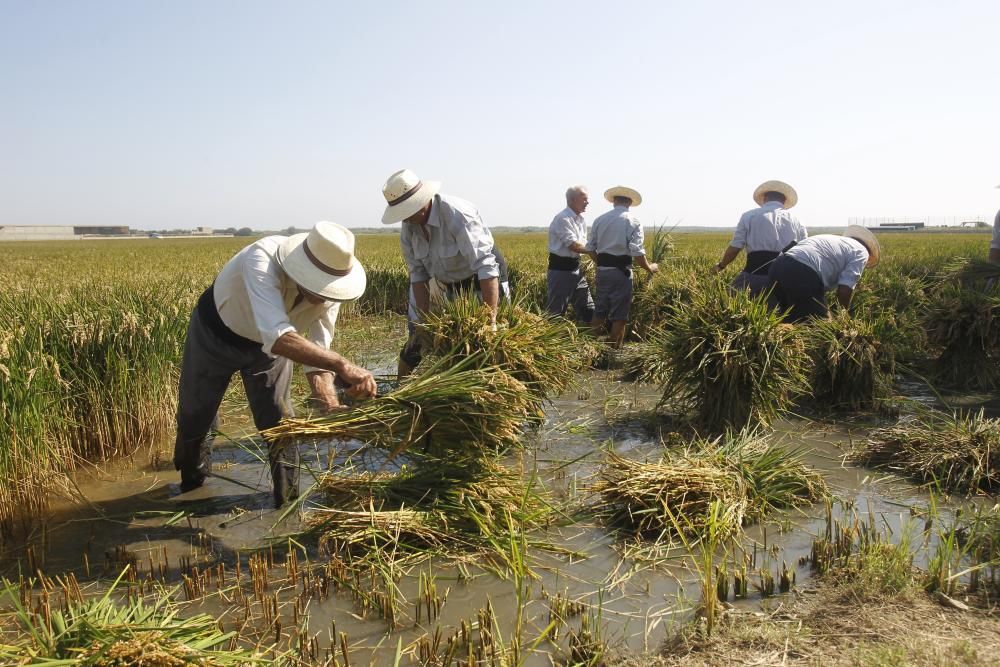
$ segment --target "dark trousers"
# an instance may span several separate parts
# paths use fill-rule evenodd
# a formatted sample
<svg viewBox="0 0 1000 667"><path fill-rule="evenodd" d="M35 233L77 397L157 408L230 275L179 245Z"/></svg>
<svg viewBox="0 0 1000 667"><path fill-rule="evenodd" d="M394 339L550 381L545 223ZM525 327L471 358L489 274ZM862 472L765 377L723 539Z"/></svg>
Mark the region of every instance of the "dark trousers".
<svg viewBox="0 0 1000 667"><path fill-rule="evenodd" d="M571 270L559 270L549 269L547 273L547 291L546 312L553 315L563 315L571 302L573 304L576 320L583 324L589 324L593 317L594 303L587 280L581 269Z"/></svg>
<svg viewBox="0 0 1000 667"><path fill-rule="evenodd" d="M184 350L180 380L174 462L176 469L181 470L182 486L189 488L197 487L211 471L211 448L217 423L217 412L233 375L239 371L257 430L264 430L277 425L282 418L292 416L290 393L292 362L284 357L271 358L258 347L249 349L236 346L222 339L202 322L196 309L192 314ZM276 505L298 496L298 450L293 446L283 447L268 442L270 466Z"/></svg>
<svg viewBox="0 0 1000 667"><path fill-rule="evenodd" d="M827 318L828 310L823 283L816 271L802 263L786 255L782 255L772 263L768 275L773 288L772 296L780 310L787 311L786 320L793 323L799 322L810 317Z"/></svg>

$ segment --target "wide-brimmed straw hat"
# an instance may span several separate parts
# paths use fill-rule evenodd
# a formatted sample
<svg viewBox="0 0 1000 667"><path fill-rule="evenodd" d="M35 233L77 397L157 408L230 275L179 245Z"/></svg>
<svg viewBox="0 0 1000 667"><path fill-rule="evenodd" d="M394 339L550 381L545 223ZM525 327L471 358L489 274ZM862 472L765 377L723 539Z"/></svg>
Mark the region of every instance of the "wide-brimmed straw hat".
<svg viewBox="0 0 1000 667"><path fill-rule="evenodd" d="M764 202L764 196L769 192L776 192L786 197L782 208L789 209L796 205L798 197L794 188L787 183L777 180L770 180L763 183L756 188L753 194L753 199L759 206L763 206Z"/></svg>
<svg viewBox="0 0 1000 667"><path fill-rule="evenodd" d="M317 222L310 232L289 236L278 249L277 258L284 272L296 283L309 292L333 300L344 301L356 299L364 293L366 286L366 273L362 265L354 256L355 240L353 233L344 226L328 221Z"/></svg>
<svg viewBox="0 0 1000 667"><path fill-rule="evenodd" d="M625 197L630 199L633 207L640 205L642 201L641 195L635 190L631 188L623 186L615 186L605 191L604 196L607 201L613 203L615 197Z"/></svg>
<svg viewBox="0 0 1000 667"><path fill-rule="evenodd" d="M878 241L874 234L867 228L857 225L849 225L843 233L843 236L853 238L864 244L867 248L869 252L869 258L865 266L869 268L876 266L880 259L880 246Z"/></svg>
<svg viewBox="0 0 1000 667"><path fill-rule="evenodd" d="M403 169L392 174L387 180L382 189L387 205L382 218L383 224L391 224L402 221L420 211L440 190L441 183L434 181L421 181L414 172L408 169Z"/></svg>

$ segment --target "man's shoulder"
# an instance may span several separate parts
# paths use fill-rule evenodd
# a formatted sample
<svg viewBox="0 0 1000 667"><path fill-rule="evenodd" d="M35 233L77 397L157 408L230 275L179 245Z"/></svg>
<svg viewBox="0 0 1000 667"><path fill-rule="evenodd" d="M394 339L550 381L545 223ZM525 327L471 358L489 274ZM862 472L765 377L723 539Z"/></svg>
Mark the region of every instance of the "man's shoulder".
<svg viewBox="0 0 1000 667"><path fill-rule="evenodd" d="M576 216L574 212L567 207L558 212L553 218L550 224L554 224L564 222L571 222L575 221Z"/></svg>
<svg viewBox="0 0 1000 667"><path fill-rule="evenodd" d="M449 213L455 213L460 214L466 217L478 217L479 213L478 208L471 202L462 198L451 195L445 195L443 194L439 196L439 204Z"/></svg>

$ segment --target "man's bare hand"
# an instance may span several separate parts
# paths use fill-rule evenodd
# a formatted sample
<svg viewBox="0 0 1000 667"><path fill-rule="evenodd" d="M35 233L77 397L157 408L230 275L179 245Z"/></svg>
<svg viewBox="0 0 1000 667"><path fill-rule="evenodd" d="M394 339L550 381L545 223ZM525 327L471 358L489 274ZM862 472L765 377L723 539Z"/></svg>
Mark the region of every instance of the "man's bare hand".
<svg viewBox="0 0 1000 667"><path fill-rule="evenodd" d="M656 274L659 270L658 263L650 263L648 266L649 273L652 274Z"/></svg>
<svg viewBox="0 0 1000 667"><path fill-rule="evenodd" d="M349 386L346 390L347 394L353 398L371 398L377 395L377 385L372 374L368 371L353 364L347 362L337 372L337 377Z"/></svg>

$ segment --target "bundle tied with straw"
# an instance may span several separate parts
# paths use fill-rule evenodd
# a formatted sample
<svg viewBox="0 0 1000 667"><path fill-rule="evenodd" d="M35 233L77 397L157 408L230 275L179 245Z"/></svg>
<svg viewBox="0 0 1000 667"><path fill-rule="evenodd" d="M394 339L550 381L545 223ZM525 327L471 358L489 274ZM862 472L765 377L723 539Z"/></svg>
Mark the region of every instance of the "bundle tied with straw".
<svg viewBox="0 0 1000 667"><path fill-rule="evenodd" d="M482 354L474 354L457 363L444 359L438 360L422 372L410 377L394 391L362 403L350 409L311 419L288 419L263 434L267 439L301 438L332 438L353 439L388 450L391 457L415 447L419 453L447 458L452 456L473 457L477 454L502 451L518 441L522 427L537 410L525 385L499 368L483 365Z"/></svg>
<svg viewBox="0 0 1000 667"><path fill-rule="evenodd" d="M936 355L935 378L952 387L990 390L1000 385L1000 301L1000 285L995 283L989 287L979 284L949 280L941 284L932 292L924 313L923 321L929 343Z"/></svg>
<svg viewBox="0 0 1000 667"><path fill-rule="evenodd" d="M542 316L528 311L515 304L504 303L499 306L497 316L497 331L493 331L488 310L472 297L462 297L438 304L418 326L418 333L426 343L424 350L434 357L456 361L477 355L479 365L500 367L526 386L535 402L539 404L569 388L580 371L587 366L596 354L594 346L580 338L574 324L562 318Z"/></svg>
<svg viewBox="0 0 1000 667"><path fill-rule="evenodd" d="M813 364L811 383L813 404L826 410L856 410L869 409L883 405L892 397L898 332L886 318L875 314L853 317L841 310L832 318L813 320L802 326L808 352Z"/></svg>
<svg viewBox="0 0 1000 667"><path fill-rule="evenodd" d="M697 424L710 433L769 424L789 407L796 396L807 391L804 347L794 328L783 323L780 314L773 312L762 298L754 299L744 290L731 291L717 278L713 278L693 293L689 303L671 307L671 323L662 336L659 363L666 370L662 405L673 401L683 410L692 410Z"/></svg>
<svg viewBox="0 0 1000 667"><path fill-rule="evenodd" d="M682 452L665 452L662 458L654 462L632 460L611 452L607 457L592 490L600 494L603 503L597 512L607 524L630 535L655 541L680 531L687 537L698 538L707 527L712 503L717 501L730 510L734 519L733 527L762 519L773 510L809 504L828 495L828 489L821 476L802 462L803 452L783 448L752 431L744 431L711 440L699 439Z"/></svg>

